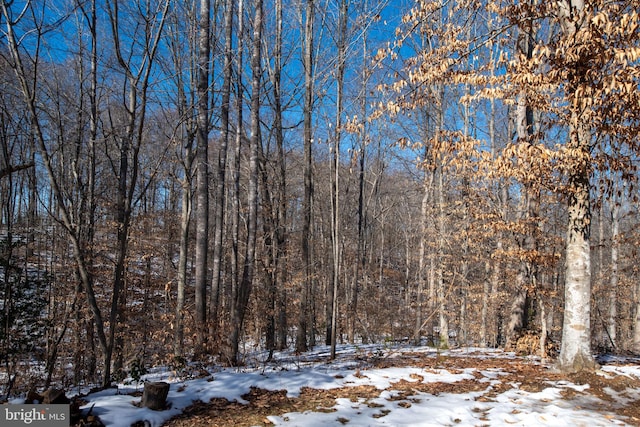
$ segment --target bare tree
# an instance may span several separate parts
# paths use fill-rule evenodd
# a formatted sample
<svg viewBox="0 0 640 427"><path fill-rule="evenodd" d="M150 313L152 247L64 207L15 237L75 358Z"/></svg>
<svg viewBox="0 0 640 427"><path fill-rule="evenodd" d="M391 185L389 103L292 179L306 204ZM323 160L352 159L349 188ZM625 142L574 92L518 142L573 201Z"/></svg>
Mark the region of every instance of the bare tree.
<svg viewBox="0 0 640 427"><path fill-rule="evenodd" d="M141 64L134 64L133 59L124 52L121 17L118 2L107 2L109 16L116 59L125 76L124 88L126 92L124 134L112 128L112 134L119 151L118 164L115 171L118 181L116 203L117 243L113 290L109 317L110 327L105 359L105 377L110 377L110 362L113 351L117 351L116 363L114 367L116 371L123 368L123 359L121 337L118 337L119 344L116 349L117 326L122 320L125 302L123 290L125 286L126 265L128 253L129 232L138 183L140 150L144 140L145 124L149 85L170 2L166 0L153 5L149 2L140 11L142 20L146 23L143 35L144 47L140 54L142 58ZM112 121L111 126L120 126Z"/></svg>
<svg viewBox="0 0 640 427"><path fill-rule="evenodd" d="M245 132L243 108L244 108L244 89L243 72L244 66L245 16L245 4L243 0L240 0L238 4L237 27L237 34L242 35L237 38L236 71L237 76L236 83L236 131L233 155L233 166L231 169L231 180L233 185L233 189L231 197L232 211L231 237L230 284L225 287L231 290L225 292L228 301L226 305L227 309L229 309L233 295L237 290L241 268L239 264L240 262L240 247L241 239L240 235L241 191L241 161L242 147L246 140Z"/></svg>
<svg viewBox="0 0 640 427"><path fill-rule="evenodd" d="M105 374L103 378L103 385L108 385L110 381L110 366L111 358L102 314L97 301L93 285L93 279L87 264L82 237L78 223L73 220L71 201L65 198L56 173L54 169L51 155L46 143L42 123L38 114L36 89L37 85L37 69L40 59L39 50L27 57L32 61L30 67L33 71L33 80L27 70L16 34L15 28L28 11L31 4L27 4L23 10L16 14L7 3L3 2L1 7L6 27L5 33L7 40L12 62L10 64L16 74L19 84L31 122L33 135L36 141L38 153L43 161L53 196L57 202L59 220L68 234L72 247L78 275L86 293L88 303L94 319L99 342L104 354ZM42 27L37 35L42 36ZM41 43L40 37L35 41Z"/></svg>
<svg viewBox="0 0 640 427"><path fill-rule="evenodd" d="M338 294L340 278L342 235L340 228L341 217L340 212L340 186L339 182L340 170L340 147L343 131L344 89L344 84L346 65L348 1L342 0L340 4L338 30L338 51L336 81L336 118L334 138L334 165L333 200L332 231L333 273L330 307L331 306L330 340L331 348L331 358L334 359L336 354L338 311Z"/></svg>
<svg viewBox="0 0 640 427"><path fill-rule="evenodd" d="M249 154L249 177L247 201L248 210L247 225L247 232L244 262L241 280L236 292L232 295L231 318L231 333L229 339L228 359L233 366L238 364L239 344L250 295L253 285L255 269L258 199L258 178L259 144L261 144L260 114L262 69L261 57L262 49L263 5L262 0L256 0L253 24L253 43L251 61L252 78L251 91L251 128Z"/></svg>
<svg viewBox="0 0 640 427"><path fill-rule="evenodd" d="M196 133L193 92L187 89L196 87L193 75L191 71L196 52L198 39L194 36L197 24L195 6L194 2L186 2L176 5L171 16L171 26L176 30L168 32L167 41L170 48L171 57L168 66L178 71L174 73L175 97L174 103L179 118L176 147L178 147L176 155L182 167L182 175L180 179L181 199L179 250L175 315L174 340L173 352L175 357L182 357L184 353L185 303L188 275L189 246L190 244L193 201L193 181L194 145ZM184 50L185 44L189 49ZM182 34L187 34L184 39Z"/></svg>
<svg viewBox="0 0 640 427"><path fill-rule="evenodd" d="M196 133L196 206L195 286L196 350L196 354L201 354L205 351L206 341L206 317L208 256L209 226L209 133L210 126L209 93L210 65L211 47L210 42L211 0L200 0L198 35L197 102Z"/></svg>
<svg viewBox="0 0 640 427"><path fill-rule="evenodd" d="M225 43L224 52L223 81L221 107L221 141L218 158L215 203L215 226L213 246L212 289L213 294L211 307L212 315L211 324L214 329L219 319L219 295L221 286L223 253L223 237L226 226L225 221L226 176L228 151L230 136L230 107L233 61L233 47L232 43L233 27L233 13L235 1L227 0L225 5L224 22ZM242 1L239 3L239 17L244 13ZM243 34L237 34L241 38ZM213 331L215 336L217 332Z"/></svg>
<svg viewBox="0 0 640 427"><path fill-rule="evenodd" d="M302 58L304 73L304 82L305 88L303 110L304 131L303 135L304 151L304 194L302 208L302 234L301 239L303 270L303 288L300 303L296 344L296 351L301 352L307 351L308 347L307 335L314 336L313 323L311 316L312 310L310 302L312 297L311 292L314 279L313 275L311 245L312 234L311 229L313 189L312 170L312 121L314 92L314 64L313 57L314 41L313 36L315 15L314 0L307 0L304 15L303 48Z"/></svg>
<svg viewBox="0 0 640 427"><path fill-rule="evenodd" d="M283 56L283 32L284 28L282 0L275 0L275 34L272 58L274 63L269 65L268 70L272 88L273 123L271 132L276 144L275 151L276 156L274 168L275 177L275 188L270 188L270 177L267 156L271 153L263 151L261 146L261 170L264 211L263 225L265 245L265 262L268 294L266 326L266 346L269 351L269 358L273 357L273 350L286 348L286 292L285 288L287 255L286 244L287 210L286 169L284 144L285 140L283 121L284 106L282 86L282 74L284 65Z"/></svg>

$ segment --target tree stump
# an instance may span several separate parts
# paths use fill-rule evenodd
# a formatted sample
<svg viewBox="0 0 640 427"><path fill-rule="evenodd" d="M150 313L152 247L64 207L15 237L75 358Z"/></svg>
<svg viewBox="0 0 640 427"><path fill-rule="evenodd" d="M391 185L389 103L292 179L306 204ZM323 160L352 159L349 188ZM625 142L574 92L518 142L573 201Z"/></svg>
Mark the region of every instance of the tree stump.
<svg viewBox="0 0 640 427"><path fill-rule="evenodd" d="M153 410L164 410L167 406L167 398L170 386L170 384L166 382L145 382L141 403L141 406L149 408Z"/></svg>
<svg viewBox="0 0 640 427"><path fill-rule="evenodd" d="M29 390L26 397L25 404L31 404L42 403L44 399L42 395L37 393L35 387L33 387L29 389Z"/></svg>
<svg viewBox="0 0 640 427"><path fill-rule="evenodd" d="M65 394L64 390L59 389L55 388L50 388L43 392L42 397L43 397L42 402L44 404L69 404L70 400Z"/></svg>

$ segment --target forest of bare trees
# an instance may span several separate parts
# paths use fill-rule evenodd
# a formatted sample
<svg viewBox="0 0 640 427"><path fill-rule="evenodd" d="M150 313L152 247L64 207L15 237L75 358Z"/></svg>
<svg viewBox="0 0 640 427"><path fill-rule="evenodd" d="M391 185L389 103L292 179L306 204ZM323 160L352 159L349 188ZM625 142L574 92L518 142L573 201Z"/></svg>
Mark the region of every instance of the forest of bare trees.
<svg viewBox="0 0 640 427"><path fill-rule="evenodd" d="M552 358L567 372L594 368L596 351L640 352L640 321L638 159L640 152L640 2L636 0L483 1L407 0L3 0L0 21L0 355L4 397L49 383L107 386L137 369L198 361L238 367L257 350L305 350L340 343L403 342L441 347L466 346L506 348Z"/></svg>

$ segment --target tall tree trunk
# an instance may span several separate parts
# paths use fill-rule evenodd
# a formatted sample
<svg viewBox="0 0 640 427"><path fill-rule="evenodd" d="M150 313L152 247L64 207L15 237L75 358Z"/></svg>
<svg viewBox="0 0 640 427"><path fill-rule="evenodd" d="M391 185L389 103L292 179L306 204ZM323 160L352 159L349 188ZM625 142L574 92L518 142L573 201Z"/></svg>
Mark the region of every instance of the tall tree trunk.
<svg viewBox="0 0 640 427"><path fill-rule="evenodd" d="M483 283L482 305L481 312L480 339L480 345L483 347L488 347L492 344L489 338L489 324L491 316L492 301L491 297L497 288L497 283L499 275L500 263L497 259L493 259L493 269L490 265L490 261L487 261L485 267L486 278ZM496 159L496 134L495 129L496 109L495 100L490 98L490 112L488 122L489 141L492 159ZM497 237L496 252L502 251L502 232L499 232ZM491 70L492 77L495 73L493 66ZM489 27L491 30L491 22L489 22Z"/></svg>
<svg viewBox="0 0 640 427"><path fill-rule="evenodd" d="M128 191L129 159L131 149L132 121L127 125L127 135L123 137L120 146L120 165L118 175L118 188L116 200L117 246L113 290L109 320L110 324L109 345L108 354L116 350L116 357L114 365L114 370L117 374L123 370L123 338L121 334L116 334L116 327L124 322L126 303L125 296L126 264L126 260L128 249L128 240L131 212L131 207L128 201ZM130 111L135 111L137 94L131 88L129 104Z"/></svg>
<svg viewBox="0 0 640 427"><path fill-rule="evenodd" d="M577 113L573 111L570 148L576 151L577 157L571 165L569 180L570 188L568 211L568 225L566 249L566 264L565 303L563 331L559 362L561 369L566 371L592 370L596 365L590 348L591 340L590 308L591 288L590 253L590 186L589 179L590 171L589 132Z"/></svg>
<svg viewBox="0 0 640 427"><path fill-rule="evenodd" d="M197 84L196 151L196 233L195 256L195 325L196 333L195 352L196 356L200 356L205 352L206 342L206 316L208 256L209 214L209 161L208 157L209 109L210 41L210 0L200 0L199 20Z"/></svg>
<svg viewBox="0 0 640 427"><path fill-rule="evenodd" d="M182 199L181 208L180 233L178 268L177 279L177 288L175 314L174 355L182 358L184 350L184 331L185 299L186 295L189 247L191 215L192 207L192 181L191 177L193 160L192 145L193 141L190 135L187 135L188 142L185 148L184 159L184 175L181 184Z"/></svg>
<svg viewBox="0 0 640 427"><path fill-rule="evenodd" d="M276 156L275 179L276 185L273 192L269 191L268 172L262 167L263 187L266 213L264 222L265 232L265 241L269 282L268 291L269 295L267 319L266 344L270 360L274 350L286 348L286 292L285 288L286 274L285 264L286 252L286 210L287 206L286 195L286 167L285 163L282 94L282 69L283 19L282 0L275 1L276 26L275 43L273 55L273 67L269 68L273 89L273 103L274 113L273 132L276 143Z"/></svg>
<svg viewBox="0 0 640 427"><path fill-rule="evenodd" d="M423 323L423 315L424 295L426 280L426 241L427 237L426 230L428 206L430 186L427 182L427 175L430 172L424 171L425 175L423 189L423 193L421 205L420 224L420 240L418 260L418 272L416 296L416 308L414 334L413 339L415 345L419 345L421 340Z"/></svg>
<svg viewBox="0 0 640 427"><path fill-rule="evenodd" d="M179 252L176 301L175 316L174 355L179 357L183 356L184 346L184 314L187 277L187 263L188 259L189 231L191 215L191 183L188 174L190 174L190 167L185 166L185 175L181 184L182 188L182 204L181 211ZM190 157L190 152L185 154Z"/></svg>
<svg viewBox="0 0 640 427"><path fill-rule="evenodd" d="M534 263L531 259L536 248L537 222L534 218L538 215L539 191L534 189L535 184L525 182L521 198L523 215L518 219L524 223L525 234L520 244L521 252L525 255L518 262L518 269L513 297L505 334L507 346L515 344L519 332L530 328L531 312L535 307L532 302L536 285L535 281L536 271ZM533 110L525 93L520 93L517 100L515 123L518 144L529 145L533 143L534 125ZM530 19L523 19L524 24L519 30L517 48L518 54L527 59L531 59L534 47L535 37Z"/></svg>
<svg viewBox="0 0 640 427"><path fill-rule="evenodd" d="M212 295L210 327L212 336L217 338L217 330L219 311L219 295L221 286L222 274L223 246L223 238L225 227L226 174L227 160L227 155L230 137L230 104L233 63L233 48L232 44L233 26L233 18L234 0L227 0L225 4L225 22L224 26L225 38L223 79L221 113L221 129L222 135L218 158L215 203L215 226L213 247L212 278ZM244 13L241 8L239 14Z"/></svg>
<svg viewBox="0 0 640 427"><path fill-rule="evenodd" d="M241 202L240 183L241 173L240 169L241 163L241 149L244 139L245 141L244 132L243 111L244 85L242 81L242 71L244 68L244 37L238 37L238 43L236 59L236 64L238 77L236 100L236 113L237 117L235 141L233 156L233 167L231 171L231 180L233 184L232 203L232 231L231 244L232 248L230 260L230 286L225 287L226 306L230 313L232 301L232 296L236 294L239 284L240 268L239 264L240 254L240 216ZM237 34L244 34L244 1L240 0L238 4L238 15Z"/></svg>
<svg viewBox="0 0 640 427"><path fill-rule="evenodd" d="M368 132L366 123L364 123L358 135L359 147L356 152L358 163L358 214L356 260L354 267L354 275L350 301L349 300L348 321L349 328L348 331L349 341L354 343L357 328L358 308L358 303L360 288L360 281L366 282L366 253L365 233L367 226L367 215L365 203L365 171L368 137ZM368 88L369 78L371 74L369 67L369 63L370 59L368 53L367 33L363 32L362 39L361 86L359 96L361 114L363 118L368 116ZM367 8L369 2L365 2L364 8Z"/></svg>
<svg viewBox="0 0 640 427"><path fill-rule="evenodd" d="M275 232L277 249L276 250L276 293L277 305L276 334L277 348L283 351L287 346L287 297L285 285L287 280L287 267L286 263L287 257L287 213L286 162L284 144L283 113L281 79L282 64L283 26L283 11L282 0L276 0L277 29L275 79L274 89L276 94L275 105L275 129L276 133L278 198L277 215L277 224Z"/></svg>
<svg viewBox="0 0 640 427"><path fill-rule="evenodd" d="M251 126L249 168L248 198L247 203L248 210L247 227L247 236L242 277L236 293L233 297L231 312L232 330L229 338L230 344L228 359L233 366L238 365L239 346L240 338L243 328L244 320L254 279L256 243L258 200L258 164L259 144L261 144L260 119L260 96L262 69L261 61L263 14L263 0L256 0L253 26L253 47L251 61L252 76L251 111Z"/></svg>
<svg viewBox="0 0 640 427"><path fill-rule="evenodd" d="M605 236L605 224L606 212L605 214L606 204L603 200L600 204L598 211L598 237L596 265L592 262L592 273L597 273L595 277L593 278L596 289L605 289L605 277L606 271L604 256L607 243ZM604 347L608 347L610 345L610 341L608 337L608 329L606 325L602 325L604 326L598 339L597 345ZM595 303L599 304L600 300Z"/></svg>
<svg viewBox="0 0 640 427"><path fill-rule="evenodd" d="M444 168L441 152L437 152L437 164L435 165L437 198L436 202L437 208L437 233L438 237L436 274L437 286L436 292L438 316L439 320L439 346L442 348L449 348L449 326L448 309L447 305L449 301L447 297L444 277L445 261L445 249L446 221L444 183ZM438 150L443 149L440 146L441 133L445 128L445 88L443 84L437 88L438 92L438 105L437 122L435 132L435 144Z"/></svg>
<svg viewBox="0 0 640 427"><path fill-rule="evenodd" d="M265 271L264 274L264 284L267 294L267 300L261 309L265 311L265 346L269 353L267 361L271 361L276 345L276 319L278 284L278 262L276 230L277 226L277 202L270 187L269 174L267 168L267 155L260 146L259 168L262 185L261 188L262 207L263 217L262 222L264 246L264 258L263 263Z"/></svg>
<svg viewBox="0 0 640 427"><path fill-rule="evenodd" d="M338 311L338 292L339 288L341 260L340 241L342 239L340 223L340 187L339 183L340 167L340 148L342 136L342 120L344 96L344 81L346 66L346 49L348 4L347 0L341 0L339 23L338 46L337 82L336 95L336 118L334 142L334 164L335 170L333 188L333 214L332 218L333 242L333 289L331 305L332 309L331 314L331 359L334 359L336 354Z"/></svg>
<svg viewBox="0 0 640 427"><path fill-rule="evenodd" d="M446 221L445 220L445 215L444 177L443 168L440 164L436 170L437 178L437 194L438 216L437 225L438 231L437 266L436 270L437 282L437 303L439 323L439 348L449 348L449 329L448 310L447 306L448 300L444 277L444 271L445 267L444 263L445 239L444 241Z"/></svg>
<svg viewBox="0 0 640 427"><path fill-rule="evenodd" d="M426 265L427 259L427 242L428 236L427 232L428 226L429 198L432 191L433 183L435 175L431 167L424 166L424 173L422 190L423 192L421 204L419 227L419 239L418 262L415 323L413 334L413 340L415 345L420 345L424 323L423 314L424 312L425 292L427 277L427 269ZM424 160L425 164L428 160L429 150L425 148ZM426 141L427 136L425 131L424 137ZM429 334L433 331L431 327Z"/></svg>
<svg viewBox="0 0 640 427"><path fill-rule="evenodd" d="M190 254L189 245L191 234L191 224L193 204L193 175L195 126L193 118L194 109L187 100L187 94L186 87L195 88L195 77L188 70L182 70L184 65L183 58L184 40L179 32L169 33L169 42L173 67L178 70L175 75L176 97L175 101L178 113L182 120L180 124L179 137L182 160L182 177L180 181L181 203L178 268L176 280L177 284L174 327L173 353L175 357L184 357L185 305L189 266L188 262ZM186 6L185 12L171 16L175 20L172 24L178 27L182 20L186 21L186 29L196 29L197 23L193 17L191 7L195 8L195 4ZM194 55L196 41L193 36L188 36L187 41L188 49L186 57L192 59Z"/></svg>
<svg viewBox="0 0 640 427"><path fill-rule="evenodd" d="M568 197L568 227L566 241L565 300L562 340L558 364L563 371L572 372L584 370L593 370L597 366L591 352L591 326L590 321L591 309L590 305L591 293L590 230L591 215L590 206L590 191L591 155L590 151L591 133L580 94L575 92L579 84L580 75L576 75L568 83L568 96L571 107L568 150L571 154L567 166L569 192ZM584 19L584 0L564 0L557 3L564 38L571 39L577 32L579 26Z"/></svg>
<svg viewBox="0 0 640 427"><path fill-rule="evenodd" d="M468 345L467 307L469 292L469 253L470 241L469 237L470 229L470 214L469 210L470 206L469 198L470 194L470 185L467 168L463 162L462 171L462 183L461 196L463 205L462 220L462 248L460 295L460 309L458 339L458 345L464 346ZM465 138L470 137L471 116L469 104L463 105L463 134ZM465 87L465 96L471 96L471 89L468 83ZM467 38L470 38L470 25L467 30Z"/></svg>
<svg viewBox="0 0 640 427"><path fill-rule="evenodd" d="M609 285L609 291L608 330L609 340L613 351L618 346L617 327L618 308L617 310L618 300L619 262L619 222L620 200L618 195L619 181L615 185L614 194L611 201L611 217L612 221L611 238L611 269Z"/></svg>
<svg viewBox="0 0 640 427"><path fill-rule="evenodd" d="M99 112L98 107L98 62L97 9L95 0L91 0L87 5L79 4L80 9L85 19L90 37L89 81L90 85L88 93L89 105L89 132L88 149L89 161L86 188L79 190L89 190L85 200L86 208L80 232L81 238L85 243L88 266L92 263L91 259L93 250L95 232L96 202L96 144L98 137ZM77 335L76 354L73 359L80 362L84 356L88 359L85 363L89 367L96 365L96 356L95 351L87 350L86 342L89 342L89 349L93 348L94 344L93 340L89 341L90 335L86 328L87 336L82 338L82 323L93 329L93 323L88 319L82 319L84 310L79 306L76 310ZM81 381L80 371L83 367L79 364L75 382ZM81 293L83 288L79 279L76 292ZM37 191L34 172L33 191ZM88 379L93 379L90 373ZM76 276L81 277L76 271Z"/></svg>
<svg viewBox="0 0 640 427"><path fill-rule="evenodd" d="M158 28L146 27L142 35L144 48L141 53L144 66L134 67L129 56L123 54L120 16L118 2L108 4L108 12L117 61L125 76L124 86L128 97L125 104L126 120L124 136L114 132L120 152L116 204L117 248L110 316L109 340L105 354L105 386L110 382L109 373L110 361L113 351L117 350L115 368L117 372L123 368L123 338L116 329L125 316L126 300L125 284L126 278L126 264L128 256L128 241L133 205L134 194L136 194L139 170L139 155L144 133L147 104L147 93L152 68L170 2L167 0L161 10L153 11L148 9L140 11L143 19L148 19L153 12L160 15Z"/></svg>
<svg viewBox="0 0 640 427"><path fill-rule="evenodd" d="M91 162L89 167L90 173L88 185L89 192L88 206L89 208L88 215L86 239L90 254L95 253L93 248L96 229L96 213L97 209L96 192L96 146L98 138L98 125L99 121L98 98L98 57L97 14L96 1L91 0L91 10L88 20L90 20L91 42L91 68L90 72L91 76L90 103L90 133L89 146ZM87 321L91 334L87 336L89 350L87 355L88 361L88 378L92 380L95 373L96 361L95 342L92 338L94 321Z"/></svg>
<svg viewBox="0 0 640 427"><path fill-rule="evenodd" d="M313 193L312 170L312 123L313 101L313 58L314 4L314 0L307 0L305 11L303 58L305 89L303 115L304 128L303 132L304 154L304 194L302 208L302 231L301 242L304 273L303 286L300 302L296 347L296 352L305 352L308 348L307 335L314 334L313 328L312 315L313 310L310 303L313 278L311 251L311 218Z"/></svg>

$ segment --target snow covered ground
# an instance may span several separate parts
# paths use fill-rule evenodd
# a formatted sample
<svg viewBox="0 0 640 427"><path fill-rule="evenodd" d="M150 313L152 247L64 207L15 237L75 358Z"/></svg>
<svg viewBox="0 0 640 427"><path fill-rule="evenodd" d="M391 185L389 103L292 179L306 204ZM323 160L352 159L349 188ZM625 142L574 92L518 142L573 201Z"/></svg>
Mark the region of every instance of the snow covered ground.
<svg viewBox="0 0 640 427"><path fill-rule="evenodd" d="M375 399L337 399L333 408L320 412L288 413L266 417L273 425L286 426L324 427L337 425L360 426L616 426L633 425L637 422L616 414L602 411L602 400L589 393L589 384L578 385L566 380L545 382L537 391L525 391L516 382L507 387L499 387L509 373L500 368L470 368L451 370L439 368L399 367L377 368L367 364L367 358L394 358L405 352L420 352L437 360L444 357L516 358L513 354L479 349L468 349L436 352L433 348L387 348L371 346L345 346L339 348L338 359L329 363L328 348L322 347L301 356L284 353L276 355L276 362L238 369L210 369L210 376L188 379L166 369L156 369L142 378L148 381L168 381L171 385L168 399L172 407L164 411L155 411L135 406L141 399L127 393L142 389L141 385L129 384L91 394L86 399L90 402L82 408L91 410L108 426L126 427L137 421L146 420L148 425L157 426L180 413L195 401L207 402L214 397L245 403L243 396L253 387L269 390L286 390L289 397L298 397L303 387L325 390L344 387L373 386L381 391ZM466 380L474 380L487 385L465 393L417 393L398 395L393 386L402 380L415 383L456 383ZM603 367L599 375L610 377L623 375L636 380L640 377L640 367L632 364L612 364ZM640 400L640 390L626 390L622 395L613 389L607 392L620 404ZM576 391L572 399L560 396L569 389ZM523 363L538 363L531 359L523 359Z"/></svg>

